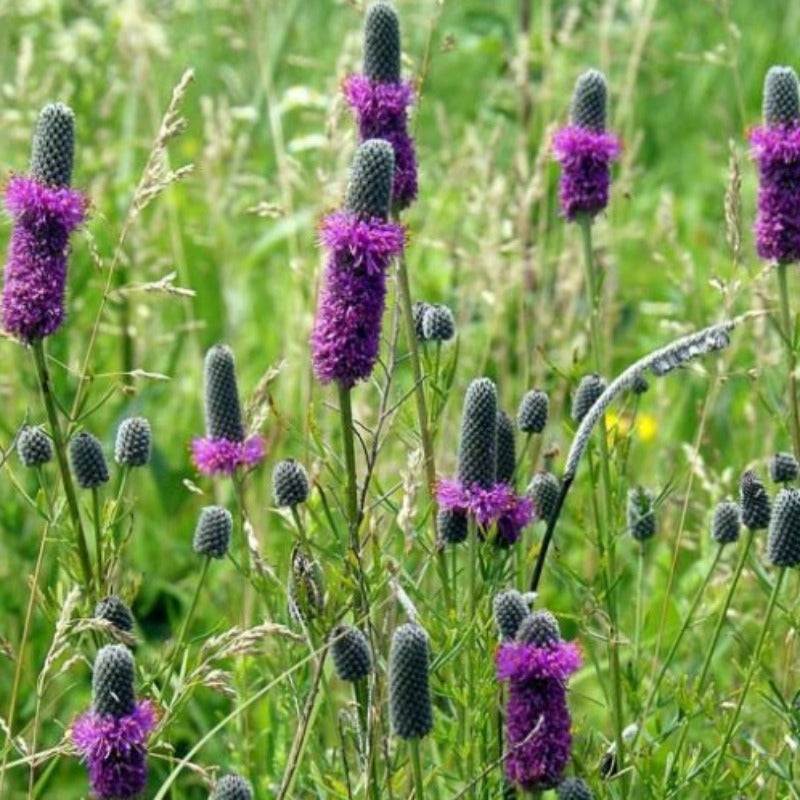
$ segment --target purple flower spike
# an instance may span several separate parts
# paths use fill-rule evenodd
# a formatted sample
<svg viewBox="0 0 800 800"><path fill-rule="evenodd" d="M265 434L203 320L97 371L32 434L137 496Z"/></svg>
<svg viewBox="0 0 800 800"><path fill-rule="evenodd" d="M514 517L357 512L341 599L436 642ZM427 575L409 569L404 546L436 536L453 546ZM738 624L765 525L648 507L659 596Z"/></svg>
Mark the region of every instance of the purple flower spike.
<svg viewBox="0 0 800 800"><path fill-rule="evenodd" d="M263 460L265 453L265 443L260 435L252 435L240 443L223 438L197 437L192 441L192 457L195 465L199 471L209 476L219 474L232 475L238 468L243 467L247 468L255 466Z"/></svg>
<svg viewBox="0 0 800 800"><path fill-rule="evenodd" d="M148 700L136 705L131 713L120 717L98 714L91 710L77 719L72 730L72 740L87 762L92 793L102 800L128 800L141 794L147 782L146 749L147 739L155 726L156 718L154 707Z"/></svg>
<svg viewBox="0 0 800 800"><path fill-rule="evenodd" d="M795 121L790 123L755 127L750 134L751 154L759 165L758 211L755 227L757 253L760 258L784 264L800 261L800 123Z"/></svg>
<svg viewBox="0 0 800 800"><path fill-rule="evenodd" d="M621 148L620 140L614 134L573 125L569 125L557 131L553 139L553 151L555 159L561 163L562 170L559 191L559 199L563 215L570 221L574 221L581 215L595 216L608 205L610 181L610 164L618 158Z"/></svg>
<svg viewBox="0 0 800 800"><path fill-rule="evenodd" d="M383 139L393 146L395 158L395 172L393 186L393 201L401 209L407 208L416 198L418 190L417 163L413 137L409 134L407 116L409 107L414 104L415 96L414 88L410 82L380 82L363 75L354 75L347 78L343 87L345 99L355 114L359 128L359 136L361 141L373 138Z"/></svg>
<svg viewBox="0 0 800 800"><path fill-rule="evenodd" d="M312 337L313 363L316 376L324 384L337 381L347 388L369 377L377 359L386 291L386 272L392 258L402 252L404 244L404 231L400 225L384 221L379 218L362 219L349 212L337 212L328 216L323 223L320 240L329 251L324 288L321 293Z"/></svg>
<svg viewBox="0 0 800 800"><path fill-rule="evenodd" d="M438 482L436 496L440 508L467 513L472 516L482 532L488 531L492 525L497 525L497 536L494 542L501 547L509 547L516 542L523 528L533 521L535 514L534 506L529 498L517 494L512 487L504 483L498 483L486 490L477 483L469 487L464 486L460 481L452 479L443 479Z"/></svg>
<svg viewBox="0 0 800 800"><path fill-rule="evenodd" d="M30 343L50 335L60 327L65 316L64 301L70 233L85 219L88 202L82 193L68 187L47 186L30 177L14 176L9 182L5 194L6 208L15 222L5 269L2 302L2 318L5 329L25 342Z"/></svg>
<svg viewBox="0 0 800 800"><path fill-rule="evenodd" d="M506 745L505 772L508 779L526 790L539 790L551 788L557 785L570 756L572 739L570 729L571 722L566 700L566 680L581 664L580 654L576 646L559 640L541 645L525 641L515 641L502 644L496 654L497 680L510 682L506 714Z"/></svg>

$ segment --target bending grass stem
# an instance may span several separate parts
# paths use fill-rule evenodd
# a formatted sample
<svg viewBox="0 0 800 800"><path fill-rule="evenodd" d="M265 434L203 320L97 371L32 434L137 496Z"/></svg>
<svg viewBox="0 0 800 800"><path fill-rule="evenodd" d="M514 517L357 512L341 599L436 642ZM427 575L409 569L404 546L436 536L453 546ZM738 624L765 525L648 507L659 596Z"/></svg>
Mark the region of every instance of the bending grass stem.
<svg viewBox="0 0 800 800"><path fill-rule="evenodd" d="M411 738L408 742L412 765L414 786L414 796L415 800L424 800L424 787L421 767L421 763L419 749L419 738Z"/></svg>
<svg viewBox="0 0 800 800"><path fill-rule="evenodd" d="M64 440L58 418L42 340L37 340L32 346L37 375L44 404L69 511L75 535L79 559L86 589L92 601L96 597L90 559L73 480L67 460Z"/></svg>
<svg viewBox="0 0 800 800"><path fill-rule="evenodd" d="M782 263L777 265L781 314L781 328L786 350L789 391L789 414L794 456L800 460L800 414L798 408L796 371L797 365L794 328L790 311L787 278L787 265Z"/></svg>
<svg viewBox="0 0 800 800"><path fill-rule="evenodd" d="M734 732L745 700L756 672L760 665L760 655L770 627L770 622L776 606L779 593L787 568L781 568L776 578L769 601L767 609L762 622L760 634L754 651L750 660L750 665L740 692L736 707L727 728L709 780L709 786L713 787Z"/></svg>
<svg viewBox="0 0 800 800"><path fill-rule="evenodd" d="M210 556L205 556L203 562L200 575L187 613L183 621L173 653L166 665L167 669L171 668L176 658L179 654L185 642L186 636L195 613L201 591L211 560Z"/></svg>

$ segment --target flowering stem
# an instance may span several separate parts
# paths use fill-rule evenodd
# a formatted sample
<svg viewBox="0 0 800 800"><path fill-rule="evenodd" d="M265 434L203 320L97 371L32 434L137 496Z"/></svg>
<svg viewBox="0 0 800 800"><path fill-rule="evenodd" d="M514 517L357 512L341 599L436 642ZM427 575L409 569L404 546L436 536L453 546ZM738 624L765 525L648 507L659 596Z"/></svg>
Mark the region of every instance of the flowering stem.
<svg viewBox="0 0 800 800"><path fill-rule="evenodd" d="M309 550L309 544L304 525L297 509L297 505L291 505L290 509L298 534L301 544L305 550Z"/></svg>
<svg viewBox="0 0 800 800"><path fill-rule="evenodd" d="M428 488L430 497L435 499L436 475L432 439L429 426L422 371L414 323L410 287L404 254L398 260L398 284L403 315L405 323L414 383L414 391ZM431 527L436 541L436 515L435 509L431 516Z"/></svg>
<svg viewBox="0 0 800 800"><path fill-rule="evenodd" d="M89 554L72 476L68 465L64 441L55 405L49 373L46 362L42 340L38 340L31 344L40 388L45 408L68 507L75 534L79 559L84 579L85 587L89 594L90 598L94 599L95 593Z"/></svg>
<svg viewBox="0 0 800 800"><path fill-rule="evenodd" d="M205 556L203 562L199 578L187 613L183 621L175 647L172 654L165 666L169 670L178 655L185 642L186 636L196 609L201 591L211 560L210 556Z"/></svg>
<svg viewBox="0 0 800 800"><path fill-rule="evenodd" d="M713 787L738 721L739 716L753 679L760 663L760 655L770 627L771 618L777 603L779 592L786 572L786 568L781 568L776 578L769 601L761 626L760 634L754 652L751 657L750 664L744 683L740 691L736 707L727 728L709 779L709 786Z"/></svg>
<svg viewBox="0 0 800 800"><path fill-rule="evenodd" d="M102 544L102 523L100 507L99 491L97 487L92 487L92 502L95 539L97 570L97 585L99 594L103 594L103 567Z"/></svg>
<svg viewBox="0 0 800 800"><path fill-rule="evenodd" d="M718 616L711 642L706 651L706 656L694 689L695 696L700 697L704 691L710 667L723 626L739 580L748 556L754 536L754 531L748 529L747 538L742 552L740 556L722 608ZM687 737L690 727L688 721L683 727L678 741L675 748L672 760L673 769L678 766L680 753Z"/></svg>
<svg viewBox="0 0 800 800"><path fill-rule="evenodd" d="M639 662L641 643L642 623L642 606L644 575L645 549L645 543L641 542L639 547L638 558L637 586L636 607L635 637L634 642L634 659L633 663L638 666Z"/></svg>
<svg viewBox="0 0 800 800"><path fill-rule="evenodd" d="M795 348L794 328L790 311L787 278L787 265L781 262L777 267L779 287L781 314L781 328L786 349L789 389L790 426L794 453L796 458L800 458L800 413L798 409L796 372L797 362Z"/></svg>
<svg viewBox="0 0 800 800"><path fill-rule="evenodd" d="M411 738L408 742L412 765L414 784L414 800L423 800L424 796L424 788L419 750L419 738Z"/></svg>

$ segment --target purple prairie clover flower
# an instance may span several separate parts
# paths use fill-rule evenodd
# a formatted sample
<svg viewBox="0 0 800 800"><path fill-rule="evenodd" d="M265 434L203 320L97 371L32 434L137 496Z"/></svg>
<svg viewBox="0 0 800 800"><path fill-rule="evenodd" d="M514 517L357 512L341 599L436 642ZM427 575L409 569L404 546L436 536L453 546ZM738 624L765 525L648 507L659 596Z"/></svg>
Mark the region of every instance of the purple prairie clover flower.
<svg viewBox="0 0 800 800"><path fill-rule="evenodd" d="M9 251L5 269L2 302L2 318L5 329L28 344L54 333L62 324L65 314L64 301L70 233L85 220L88 201L80 191L68 187L57 187L41 184L33 177L15 176L10 179L5 192L6 208L14 222Z"/></svg>
<svg viewBox="0 0 800 800"><path fill-rule="evenodd" d="M505 772L507 778L527 791L552 788L557 785L570 756L572 739L570 729L571 722L566 700L566 682L568 677L578 669L581 663L580 653L575 646L560 639L525 641L526 628L536 628L536 613L519 630L516 641L502 643L495 656L497 679L509 683L506 713L506 741Z"/></svg>
<svg viewBox="0 0 800 800"><path fill-rule="evenodd" d="M231 475L240 467L252 467L264 460L265 446L263 439L257 434L247 435L243 424L235 370L234 356L230 348L224 345L215 345L207 351L204 367L204 396L206 427L206 437L196 437L192 443L192 455L195 466L203 473L209 476L219 474Z"/></svg>
<svg viewBox="0 0 800 800"><path fill-rule="evenodd" d="M331 213L323 222L320 233L320 242L328 251L324 285L320 295L311 341L314 372L322 384L337 382L346 389L369 377L378 358L381 328L386 292L386 273L392 259L403 251L405 239L404 228L387 220L394 160L391 147L379 140L370 140L359 147L352 164L345 211Z"/></svg>
<svg viewBox="0 0 800 800"><path fill-rule="evenodd" d="M122 645L108 645L98 650L93 669L91 710L77 719L72 729L72 740L87 762L92 793L102 800L126 800L140 796L145 787L147 778L147 740L156 723L155 709L149 701L136 702L134 691L135 666L132 652Z"/></svg>
<svg viewBox="0 0 800 800"><path fill-rule="evenodd" d="M72 730L72 739L87 761L91 787L94 795L102 800L124 800L137 797L145 787L147 778L146 755L147 740L156 723L156 714L153 706L148 700L137 704L131 713L118 718L111 715L100 715L91 710L77 719Z"/></svg>
<svg viewBox="0 0 800 800"><path fill-rule="evenodd" d="M568 221L574 221L580 217L593 217L607 206L610 182L610 164L618 158L621 148L620 140L613 134L606 131L606 116L607 88L604 76L596 70L588 70L577 79L571 102L570 124L557 131L553 139L552 146L555 159L561 163L562 170L559 191L559 198L562 212Z"/></svg>
<svg viewBox="0 0 800 800"><path fill-rule="evenodd" d="M391 3L379 1L370 6L365 17L363 48L363 74L349 76L344 82L343 93L357 120L360 140L379 139L387 141L393 147L395 159L392 198L395 206L400 209L407 208L417 196L417 165L413 139L408 131L408 110L415 100L415 92L412 84L401 79L401 47L399 18Z"/></svg>
<svg viewBox="0 0 800 800"><path fill-rule="evenodd" d="M528 497L516 493L512 487L504 483L498 483L487 489L476 483L468 487L455 479L441 479L437 486L436 497L440 508L466 513L473 518L481 531L485 534L495 524L497 528L497 536L495 542L499 547L508 547L516 542L523 528L533 521L535 514L534 505Z"/></svg>

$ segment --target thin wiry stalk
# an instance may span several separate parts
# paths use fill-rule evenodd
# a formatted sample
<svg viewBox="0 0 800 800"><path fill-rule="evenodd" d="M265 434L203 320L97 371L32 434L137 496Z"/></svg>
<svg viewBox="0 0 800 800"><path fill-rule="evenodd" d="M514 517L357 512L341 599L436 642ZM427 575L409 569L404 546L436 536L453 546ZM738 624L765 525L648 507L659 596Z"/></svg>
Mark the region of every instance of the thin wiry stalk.
<svg viewBox="0 0 800 800"><path fill-rule="evenodd" d="M796 352L795 331L790 310L787 280L787 264L778 264L777 269L779 288L781 315L781 333L784 341L786 352L789 394L789 417L794 456L800 459L800 412L798 408L796 371L797 363Z"/></svg>
<svg viewBox="0 0 800 800"><path fill-rule="evenodd" d="M762 621L759 637L754 651L750 660L750 665L740 692L736 707L728 725L708 782L709 787L713 787L737 724L743 705L756 672L760 665L760 657L763 646L770 628L770 622L777 603L778 596L787 568L781 568L776 578L765 614Z"/></svg>
<svg viewBox="0 0 800 800"><path fill-rule="evenodd" d="M419 750L419 738L413 738L408 741L412 765L414 788L414 796L415 800L424 800L424 784L422 775L421 762Z"/></svg>

